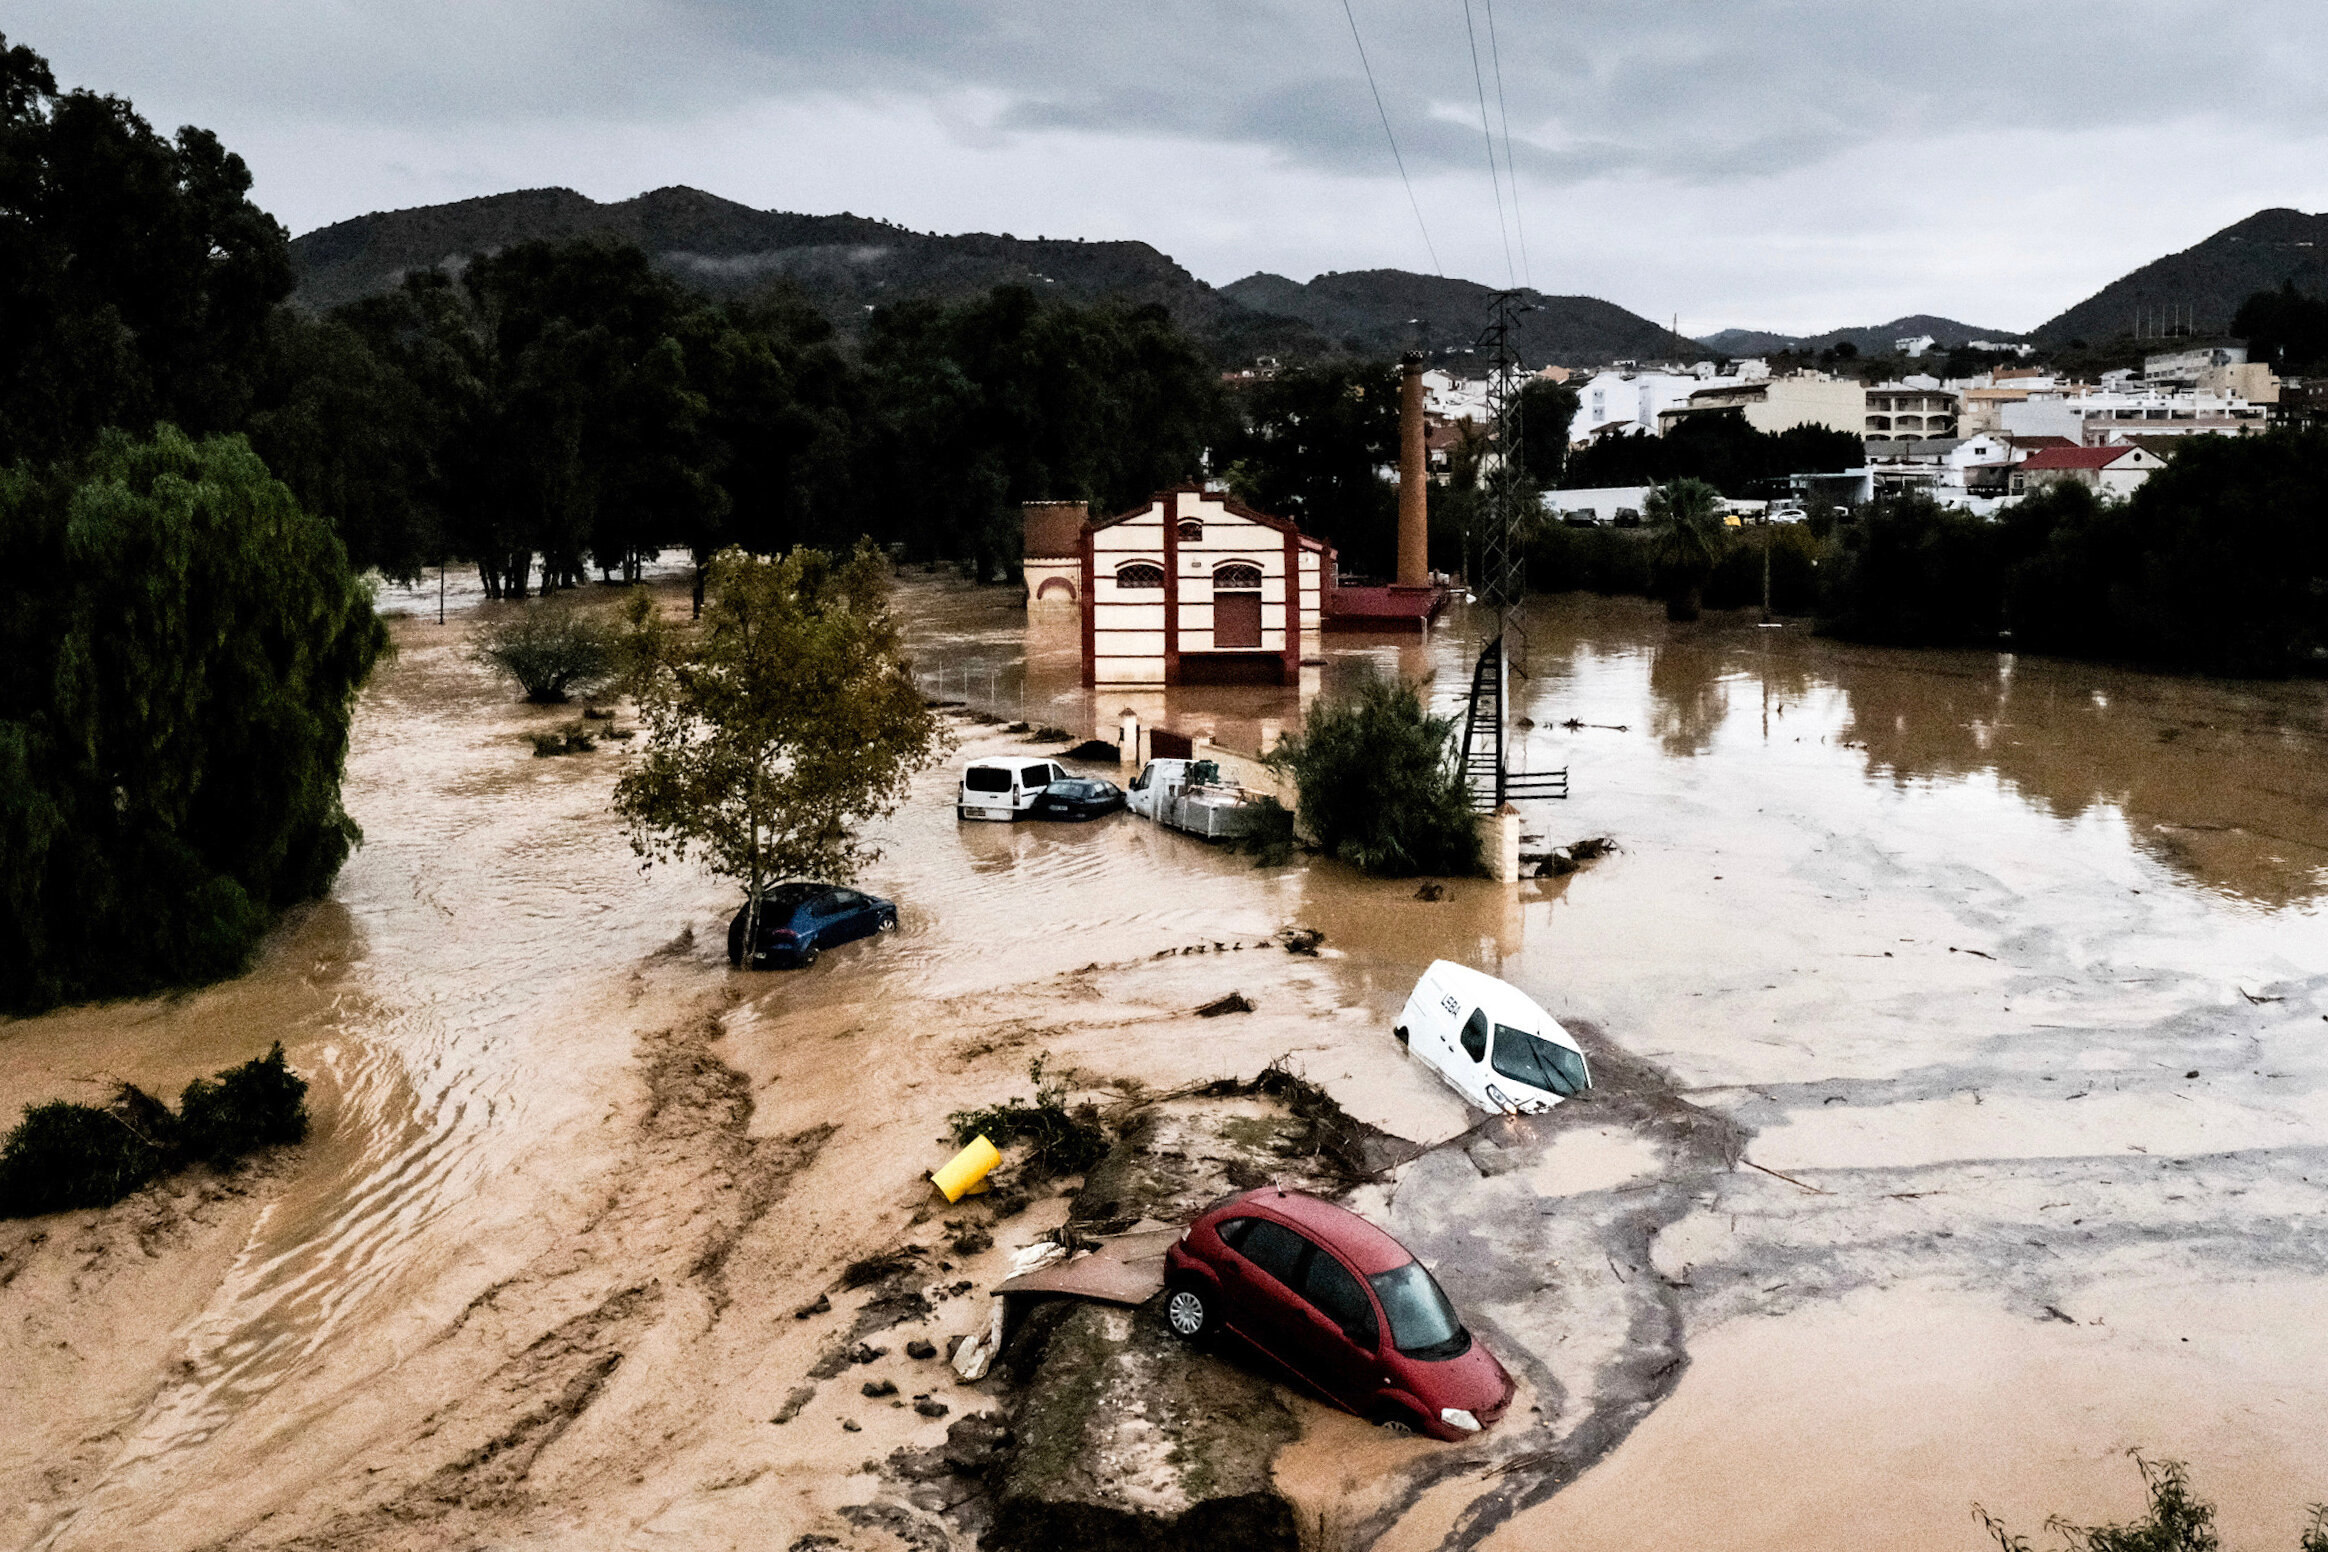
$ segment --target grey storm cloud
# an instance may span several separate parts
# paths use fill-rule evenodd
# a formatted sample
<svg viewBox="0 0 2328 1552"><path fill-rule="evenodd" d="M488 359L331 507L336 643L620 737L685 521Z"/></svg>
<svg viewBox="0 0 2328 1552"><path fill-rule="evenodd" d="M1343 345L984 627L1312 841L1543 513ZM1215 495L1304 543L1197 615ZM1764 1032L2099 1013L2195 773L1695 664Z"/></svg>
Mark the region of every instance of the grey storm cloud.
<svg viewBox="0 0 2328 1552"><path fill-rule="evenodd" d="M267 1L18 0L8 31L65 62L86 60L89 84L301 120L388 123L410 129L581 117L670 121L764 100L977 98L997 132L1159 136L1260 148L1290 164L1359 175L1383 172L1382 127L1337 0L1133 4L1003 0L838 6L794 0L501 0L347 0L321 7ZM1859 145L1984 129L2095 131L2180 117L2247 123L2261 133L2317 130L2328 115L2328 6L2192 0L2170 6L2014 0L1907 6L1880 0L1639 0L1499 5L1470 0L1491 114L1499 59L1516 165L1531 178L1559 183L1625 174L1697 182L1798 170ZM1351 0L1402 152L1417 171L1482 166L1478 99L1463 0Z"/></svg>

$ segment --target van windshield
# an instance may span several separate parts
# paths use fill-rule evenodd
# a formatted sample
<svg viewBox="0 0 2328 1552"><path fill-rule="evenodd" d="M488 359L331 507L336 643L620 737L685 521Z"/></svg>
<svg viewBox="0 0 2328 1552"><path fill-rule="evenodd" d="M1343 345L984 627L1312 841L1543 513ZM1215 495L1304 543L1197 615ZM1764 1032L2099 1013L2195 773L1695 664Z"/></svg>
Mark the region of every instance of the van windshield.
<svg viewBox="0 0 2328 1552"><path fill-rule="evenodd" d="M982 792L1007 791L1011 786L1011 773L1006 769L990 767L972 767L966 771L963 784L967 790Z"/></svg>
<svg viewBox="0 0 2328 1552"><path fill-rule="evenodd" d="M1456 1357L1469 1349L1471 1339L1443 1291L1418 1260L1367 1278L1379 1298L1391 1330L1393 1344L1402 1354L1427 1360L1441 1360Z"/></svg>
<svg viewBox="0 0 2328 1552"><path fill-rule="evenodd" d="M1574 1096L1589 1087L1589 1077L1582 1054L1531 1034L1498 1023L1495 1030L1493 1069L1504 1076L1563 1097Z"/></svg>

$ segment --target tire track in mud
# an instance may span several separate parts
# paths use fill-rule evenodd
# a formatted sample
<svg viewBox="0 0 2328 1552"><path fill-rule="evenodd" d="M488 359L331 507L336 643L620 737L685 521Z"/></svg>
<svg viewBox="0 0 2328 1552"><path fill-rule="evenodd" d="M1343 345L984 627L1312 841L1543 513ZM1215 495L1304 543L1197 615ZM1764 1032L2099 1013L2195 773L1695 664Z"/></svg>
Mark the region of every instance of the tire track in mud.
<svg viewBox="0 0 2328 1552"><path fill-rule="evenodd" d="M1442 1549L1470 1549L1517 1513L1549 1498L1615 1449L1675 1388L1687 1367L1680 1285L1661 1276L1650 1257L1656 1236L1701 1204L1744 1155L1748 1133L1731 1119L1683 1099L1666 1071L1627 1052L1590 1023L1572 1017L1563 1024L1588 1050L1596 1081L1588 1100L1567 1102L1544 1116L1505 1118L1420 1154L1406 1167L1390 1202L1390 1229L1448 1283L1508 1366L1523 1374L1538 1398L1541 1418L1522 1431L1508 1417L1486 1460L1468 1450L1422 1465L1397 1499L1349 1529L1350 1544L1364 1547L1381 1539L1435 1489L1477 1476L1483 1489L1458 1512ZM1565 1196L1541 1196L1528 1178L1562 1138L1589 1128L1615 1128L1654 1147L1660 1166L1645 1183ZM1555 1361L1575 1330L1615 1326L1622 1332L1583 1361Z"/></svg>
<svg viewBox="0 0 2328 1552"><path fill-rule="evenodd" d="M698 1339L732 1303L725 1274L731 1257L838 1130L832 1122L774 1139L748 1136L753 1107L748 1081L710 1053L722 1030L715 1015L685 1025L642 1036L641 1061L648 1094L619 1183L578 1230L521 1272L482 1291L451 1320L430 1346L472 1345L484 1370L460 1395L421 1418L414 1438L398 1447L401 1485L382 1492L376 1477L315 1495L326 1501L372 1500L334 1514L319 1527L278 1538L259 1525L215 1544L221 1548L277 1547L307 1552L466 1546L510 1532L549 1506L530 1481L536 1465L610 1391L630 1353L676 1322L684 1340ZM494 1362L491 1348L515 1350Z"/></svg>

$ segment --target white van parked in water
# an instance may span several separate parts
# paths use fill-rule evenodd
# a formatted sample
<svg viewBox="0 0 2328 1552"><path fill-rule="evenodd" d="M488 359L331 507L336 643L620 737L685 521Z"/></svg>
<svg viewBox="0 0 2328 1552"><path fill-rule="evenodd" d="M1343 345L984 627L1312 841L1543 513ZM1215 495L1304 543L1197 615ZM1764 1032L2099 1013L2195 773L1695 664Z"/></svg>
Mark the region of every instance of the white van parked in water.
<svg viewBox="0 0 2328 1552"><path fill-rule="evenodd" d="M1430 965L1411 993L1395 1033L1415 1057L1431 1067L1463 1097L1481 1110L1511 1114L1538 1113L1591 1087L1590 1071L1580 1047L1547 1012L1506 982L1443 959Z"/></svg>
<svg viewBox="0 0 2328 1552"><path fill-rule="evenodd" d="M960 819L1012 822L1030 808L1039 794L1051 783L1069 779L1069 773L1054 761L991 757L971 760L962 775L956 811Z"/></svg>

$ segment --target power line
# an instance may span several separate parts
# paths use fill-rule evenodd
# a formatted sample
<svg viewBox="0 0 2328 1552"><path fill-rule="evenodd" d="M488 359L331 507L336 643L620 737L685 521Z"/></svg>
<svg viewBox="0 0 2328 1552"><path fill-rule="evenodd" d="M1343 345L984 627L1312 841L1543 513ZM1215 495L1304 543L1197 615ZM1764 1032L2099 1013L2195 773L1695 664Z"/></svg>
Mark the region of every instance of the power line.
<svg viewBox="0 0 2328 1552"><path fill-rule="evenodd" d="M1388 142L1435 271L1443 278L1445 273L1432 243L1401 154L1369 62L1349 0L1342 0L1343 5L1365 74L1378 109Z"/></svg>
<svg viewBox="0 0 2328 1552"><path fill-rule="evenodd" d="M1504 141L1504 161L1506 176L1511 188L1512 220L1520 242L1521 274L1523 282L1532 287L1532 268L1526 240L1508 120L1508 110L1500 64L1500 56L1492 0L1484 0L1491 41L1491 59L1498 84L1498 110Z"/></svg>
<svg viewBox="0 0 2328 1552"><path fill-rule="evenodd" d="M1501 178L1497 167L1493 137L1484 96L1484 79L1477 53L1476 37L1470 0L1463 0L1464 10L1480 110L1483 135L1494 194L1500 234L1506 259L1507 285L1516 285L1517 278L1512 259L1510 230L1505 218Z"/></svg>

